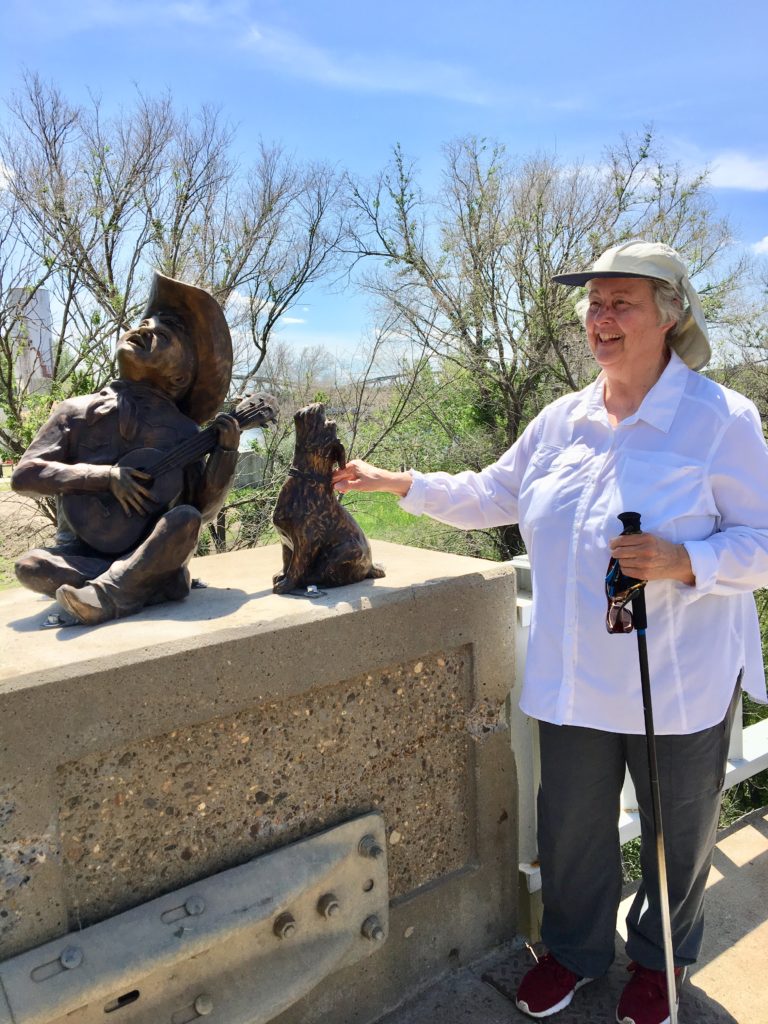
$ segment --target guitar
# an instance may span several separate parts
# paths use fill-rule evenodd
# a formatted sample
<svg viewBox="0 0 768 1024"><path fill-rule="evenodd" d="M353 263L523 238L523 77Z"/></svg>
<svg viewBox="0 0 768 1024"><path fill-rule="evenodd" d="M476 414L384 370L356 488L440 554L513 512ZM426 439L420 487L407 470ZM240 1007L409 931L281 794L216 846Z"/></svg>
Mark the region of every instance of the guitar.
<svg viewBox="0 0 768 1024"><path fill-rule="evenodd" d="M110 492L95 494L73 493L62 496L64 513L73 530L83 541L96 550L108 554L120 554L136 546L149 532L154 523L180 493L183 486L183 469L212 451L217 445L217 427L210 425L169 451L147 448L137 448L125 454L118 462L118 466L139 469L149 474L151 478L146 485L152 496L145 513L133 511L130 516L126 514L116 497ZM274 397L264 392L245 397L231 412L242 430L264 425L277 420L278 404Z"/></svg>

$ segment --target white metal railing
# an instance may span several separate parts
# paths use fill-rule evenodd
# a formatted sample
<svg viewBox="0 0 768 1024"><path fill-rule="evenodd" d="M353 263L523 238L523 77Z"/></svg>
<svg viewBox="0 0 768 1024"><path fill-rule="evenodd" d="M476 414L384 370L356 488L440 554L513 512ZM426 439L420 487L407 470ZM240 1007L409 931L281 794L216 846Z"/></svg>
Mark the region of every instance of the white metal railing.
<svg viewBox="0 0 768 1024"><path fill-rule="evenodd" d="M521 713L514 698L511 703L510 720L511 741L517 764L517 776L519 784L519 802L518 811L519 869L529 893L537 892L541 885L537 854L536 831L536 798L539 782L538 732L533 719ZM727 789L768 768L768 719L744 728L741 716L737 716L732 732L725 783ZM512 559L517 579L516 636L516 679L521 681L525 664L532 606L530 566L526 555ZM619 831L622 844L640 835L640 824L634 787L628 774L621 794L621 809L619 817Z"/></svg>

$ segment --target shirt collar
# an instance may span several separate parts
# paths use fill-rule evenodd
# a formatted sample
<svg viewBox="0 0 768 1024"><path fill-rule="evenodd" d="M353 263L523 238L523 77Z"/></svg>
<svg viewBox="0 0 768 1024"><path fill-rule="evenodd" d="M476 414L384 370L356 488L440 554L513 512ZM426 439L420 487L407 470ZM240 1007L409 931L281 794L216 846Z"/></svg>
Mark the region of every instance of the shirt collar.
<svg viewBox="0 0 768 1024"><path fill-rule="evenodd" d="M667 434L670 428L678 409L690 370L684 362L674 351L670 349L670 359L659 379L646 395L637 411L633 415L622 421L622 425L629 425L641 420ZM571 412L571 420L582 418L607 422L603 396L604 375L602 371L595 381L580 392L578 400Z"/></svg>

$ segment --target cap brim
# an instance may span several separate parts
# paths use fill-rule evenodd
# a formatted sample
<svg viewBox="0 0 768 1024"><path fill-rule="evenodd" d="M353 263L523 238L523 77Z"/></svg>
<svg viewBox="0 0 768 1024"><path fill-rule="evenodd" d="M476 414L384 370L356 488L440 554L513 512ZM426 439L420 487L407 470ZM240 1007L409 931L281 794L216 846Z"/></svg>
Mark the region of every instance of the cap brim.
<svg viewBox="0 0 768 1024"><path fill-rule="evenodd" d="M551 278L552 282L570 286L584 286L589 281L598 278L622 278L655 279L653 274L644 274L621 272L595 271L586 271L588 272L555 275Z"/></svg>

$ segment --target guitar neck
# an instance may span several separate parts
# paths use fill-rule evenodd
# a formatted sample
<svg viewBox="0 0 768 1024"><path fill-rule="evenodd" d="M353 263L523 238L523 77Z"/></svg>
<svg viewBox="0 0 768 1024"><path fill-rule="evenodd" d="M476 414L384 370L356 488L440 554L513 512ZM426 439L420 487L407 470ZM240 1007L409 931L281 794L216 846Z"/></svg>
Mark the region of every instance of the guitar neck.
<svg viewBox="0 0 768 1024"><path fill-rule="evenodd" d="M152 474L156 477L176 468L183 468L199 459L212 450L216 445L217 432L215 427L210 426L200 431L197 435L180 444L153 467Z"/></svg>
<svg viewBox="0 0 768 1024"><path fill-rule="evenodd" d="M217 444L218 431L214 425L209 425L194 436L182 443L153 467L153 475L158 476L172 469L183 468L198 460L213 450ZM243 414L235 410L232 414L243 430L251 421L258 418L258 412L249 411Z"/></svg>

